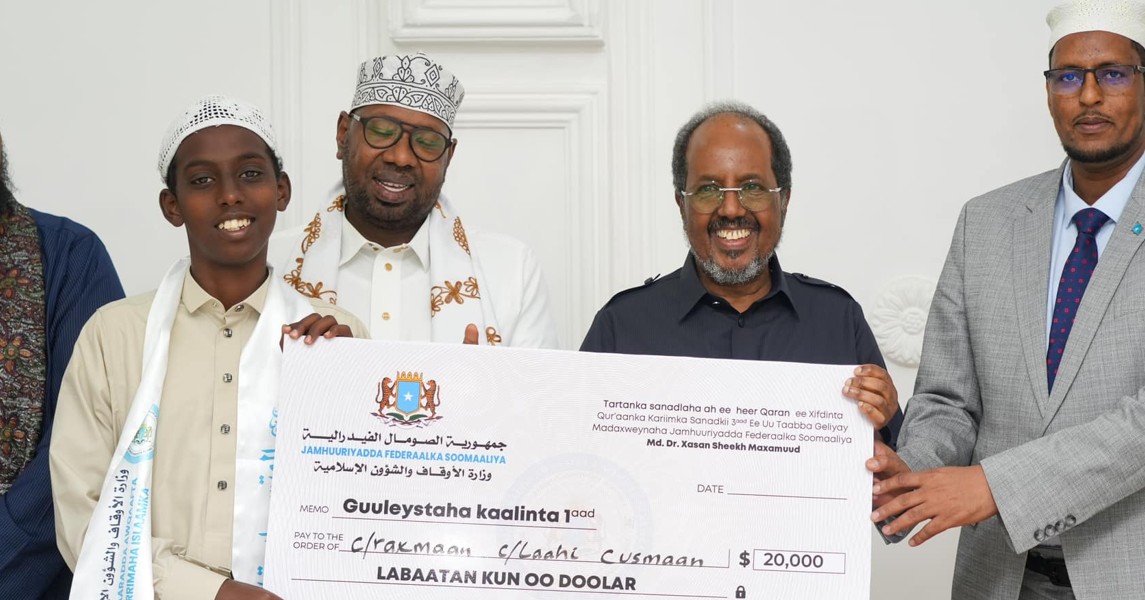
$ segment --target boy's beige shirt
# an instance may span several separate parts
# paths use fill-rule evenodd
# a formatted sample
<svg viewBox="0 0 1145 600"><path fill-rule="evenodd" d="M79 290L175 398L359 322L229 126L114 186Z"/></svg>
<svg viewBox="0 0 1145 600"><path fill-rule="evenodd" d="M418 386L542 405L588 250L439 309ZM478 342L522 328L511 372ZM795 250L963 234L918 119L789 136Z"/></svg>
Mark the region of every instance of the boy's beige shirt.
<svg viewBox="0 0 1145 600"><path fill-rule="evenodd" d="M169 359L157 429L152 488L153 559L156 597L163 599L212 599L228 575L231 563L237 426L238 365L242 349L249 339L266 300L269 278L248 299L226 310L188 275L184 282L180 304L172 327ZM98 310L81 332L61 386L50 452L50 461L58 544L68 566L74 569L93 510L141 377L146 323L154 296L153 292L112 303ZM324 301L311 301L316 313L332 315L361 338L369 336L359 318Z"/></svg>

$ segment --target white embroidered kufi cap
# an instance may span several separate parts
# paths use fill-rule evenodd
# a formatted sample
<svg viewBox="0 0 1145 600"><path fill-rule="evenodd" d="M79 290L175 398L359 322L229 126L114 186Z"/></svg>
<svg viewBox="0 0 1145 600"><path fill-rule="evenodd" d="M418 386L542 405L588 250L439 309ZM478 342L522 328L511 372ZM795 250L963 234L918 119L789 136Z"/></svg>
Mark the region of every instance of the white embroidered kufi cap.
<svg viewBox="0 0 1145 600"><path fill-rule="evenodd" d="M359 69L357 84L350 111L363 106L381 104L398 106L422 112L436 117L452 128L455 115L464 97L464 88L455 76L423 53L405 55L393 55L374 58L363 62Z"/></svg>
<svg viewBox="0 0 1145 600"><path fill-rule="evenodd" d="M1051 30L1049 44L1051 50L1059 40L1070 34L1091 31L1104 31L1120 35L1145 46L1145 3L1126 0L1076 0L1056 7L1047 14L1046 21Z"/></svg>
<svg viewBox="0 0 1145 600"><path fill-rule="evenodd" d="M160 149L158 166L161 179L165 181L168 169L181 143L192 134L208 127L231 125L246 129L256 134L268 145L281 170L282 162L271 123L257 107L244 101L220 95L208 95L189 107L182 116L174 120L168 130Z"/></svg>

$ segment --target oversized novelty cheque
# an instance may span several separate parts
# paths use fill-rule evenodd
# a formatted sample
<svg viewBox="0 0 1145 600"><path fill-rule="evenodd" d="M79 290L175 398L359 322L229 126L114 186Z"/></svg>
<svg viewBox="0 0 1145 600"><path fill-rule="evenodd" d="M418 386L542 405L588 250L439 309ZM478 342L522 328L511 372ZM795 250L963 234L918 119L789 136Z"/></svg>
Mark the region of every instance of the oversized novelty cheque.
<svg viewBox="0 0 1145 600"><path fill-rule="evenodd" d="M575 597L869 599L871 479L863 464L872 452L873 429L840 391L851 367L338 339L308 347L291 342L285 350L267 551L267 588L285 598L318 597L468 599Z"/></svg>

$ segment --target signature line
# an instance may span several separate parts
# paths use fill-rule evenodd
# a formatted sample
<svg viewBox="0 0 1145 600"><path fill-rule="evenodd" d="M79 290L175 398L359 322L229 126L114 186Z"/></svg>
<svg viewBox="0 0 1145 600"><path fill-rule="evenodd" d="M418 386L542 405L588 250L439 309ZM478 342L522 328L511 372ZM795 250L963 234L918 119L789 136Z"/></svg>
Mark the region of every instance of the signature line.
<svg viewBox="0 0 1145 600"><path fill-rule="evenodd" d="M770 494L754 493L732 492L728 492L727 495L734 496L770 497L775 498L809 499L823 500L844 501L848 498L838 497L825 497L813 496L791 495Z"/></svg>

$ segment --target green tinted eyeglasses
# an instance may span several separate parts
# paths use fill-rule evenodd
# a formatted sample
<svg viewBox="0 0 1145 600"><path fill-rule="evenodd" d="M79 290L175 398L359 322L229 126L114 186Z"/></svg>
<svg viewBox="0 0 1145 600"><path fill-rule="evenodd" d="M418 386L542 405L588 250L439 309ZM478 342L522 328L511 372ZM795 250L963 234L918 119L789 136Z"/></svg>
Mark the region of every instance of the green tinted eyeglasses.
<svg viewBox="0 0 1145 600"><path fill-rule="evenodd" d="M1062 95L1070 95L1079 93L1083 86L1088 73L1094 73L1096 83L1100 86L1103 92L1116 94L1123 93L1128 90L1135 79L1134 75L1139 72L1145 72L1145 66L1137 65L1109 65L1095 68L1071 68L1051 69L1044 72L1050 91L1055 94Z"/></svg>
<svg viewBox="0 0 1145 600"><path fill-rule="evenodd" d="M361 124L365 140L371 147L381 150L387 149L398 143L405 132L409 133L409 144L412 152L419 159L426 162L433 162L441 158L453 143L447 136L433 129L411 125L389 117L377 116L364 118L351 112L350 117Z"/></svg>
<svg viewBox="0 0 1145 600"><path fill-rule="evenodd" d="M713 183L709 183L700 185L690 192L681 190L679 192L689 203L693 210L700 213L707 214L715 212L722 205L725 193L730 192L736 192L739 203L750 212L761 212L776 205L783 187L769 188L758 182L745 182L739 187L722 187Z"/></svg>

